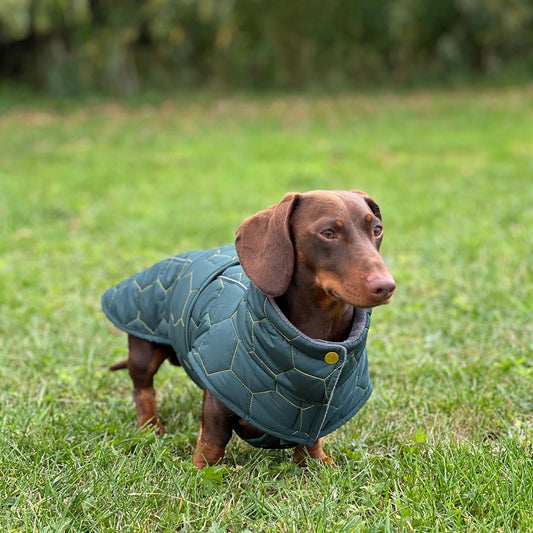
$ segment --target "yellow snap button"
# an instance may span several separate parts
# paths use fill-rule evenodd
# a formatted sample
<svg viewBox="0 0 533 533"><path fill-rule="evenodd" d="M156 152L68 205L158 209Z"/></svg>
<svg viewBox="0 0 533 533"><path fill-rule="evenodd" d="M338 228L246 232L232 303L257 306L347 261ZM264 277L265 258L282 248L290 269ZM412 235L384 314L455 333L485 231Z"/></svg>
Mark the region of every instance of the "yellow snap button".
<svg viewBox="0 0 533 533"><path fill-rule="evenodd" d="M324 361L328 364L332 365L337 363L339 359L339 355L335 352L328 352L324 357Z"/></svg>

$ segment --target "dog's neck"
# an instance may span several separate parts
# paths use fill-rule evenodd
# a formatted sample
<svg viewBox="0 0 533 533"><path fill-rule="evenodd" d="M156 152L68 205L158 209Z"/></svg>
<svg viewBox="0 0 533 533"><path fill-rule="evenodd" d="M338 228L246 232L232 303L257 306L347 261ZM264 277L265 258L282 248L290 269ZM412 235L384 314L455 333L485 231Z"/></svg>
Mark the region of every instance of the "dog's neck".
<svg viewBox="0 0 533 533"><path fill-rule="evenodd" d="M334 300L321 290L310 291L306 288L300 288L297 283L292 282L285 294L277 299L277 304L290 322L299 330L310 338L336 342L340 342L346 340L352 328L354 309L347 304Z"/></svg>

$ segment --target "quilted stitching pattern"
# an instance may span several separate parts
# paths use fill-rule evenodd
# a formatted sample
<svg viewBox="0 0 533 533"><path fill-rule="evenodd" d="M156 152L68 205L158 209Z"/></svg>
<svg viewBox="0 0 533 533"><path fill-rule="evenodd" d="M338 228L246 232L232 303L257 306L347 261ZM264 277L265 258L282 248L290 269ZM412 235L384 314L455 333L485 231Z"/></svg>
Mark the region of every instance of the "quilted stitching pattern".
<svg viewBox="0 0 533 533"><path fill-rule="evenodd" d="M359 329L350 342L333 344L308 339L288 324L268 298L249 283L238 262L234 247L226 247L217 250L185 254L168 259L108 290L103 296L103 306L110 319L120 328L134 335L173 346L186 372L202 388L206 387L232 410L269 434L279 438L278 446L313 443L317 438L331 432L355 414L369 397L372 389L368 373L365 343L369 315L361 311ZM340 355L338 363L329 365L324 360L324 355L333 350Z"/></svg>
<svg viewBox="0 0 533 533"><path fill-rule="evenodd" d="M168 300L172 289L180 278L183 269L192 261L184 256L176 256L164 260L159 263L135 276L124 281L105 292L102 298L102 305L109 319L118 327L127 332L150 341L169 344Z"/></svg>
<svg viewBox="0 0 533 533"><path fill-rule="evenodd" d="M210 322L210 333L218 339L223 339L223 330L231 328L235 334L220 344L204 343L194 346L187 359L193 370L206 377L211 386L210 390L235 412L252 423L261 420L261 426L267 433L276 435L289 445L296 442L311 443L341 424L355 413L346 414L355 406L357 411L370 395L371 389L365 357L361 359L361 350L346 351L344 347L337 347L342 356L338 365L327 365L322 356L332 350L330 346L319 348L321 358L310 358L295 346L296 341L308 342L299 335L288 339L271 323L265 315L255 316L250 312L267 304L265 295L260 295L264 305L256 306L245 300L230 317L216 324ZM277 339L277 348L273 356L268 344L272 338ZM242 320L243 307L248 315L248 320ZM348 386L339 391L338 387L347 381ZM232 355L224 358L219 356L223 352ZM250 378L251 371L255 377Z"/></svg>

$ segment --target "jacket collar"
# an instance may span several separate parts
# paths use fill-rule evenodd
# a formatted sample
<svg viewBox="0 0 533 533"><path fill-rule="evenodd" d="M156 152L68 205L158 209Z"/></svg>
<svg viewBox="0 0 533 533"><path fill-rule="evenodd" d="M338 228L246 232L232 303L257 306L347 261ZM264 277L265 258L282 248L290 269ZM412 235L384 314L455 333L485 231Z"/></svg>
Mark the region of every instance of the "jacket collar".
<svg viewBox="0 0 533 533"><path fill-rule="evenodd" d="M341 342L332 342L309 337L295 327L283 313L273 298L267 296L250 283L246 296L251 311L261 318L266 318L270 324L264 326L269 329L274 329L292 346L310 357L323 360L326 354L332 351L347 356L359 354L365 348L367 333L370 323L371 309L354 309L354 318L350 334L347 339Z"/></svg>

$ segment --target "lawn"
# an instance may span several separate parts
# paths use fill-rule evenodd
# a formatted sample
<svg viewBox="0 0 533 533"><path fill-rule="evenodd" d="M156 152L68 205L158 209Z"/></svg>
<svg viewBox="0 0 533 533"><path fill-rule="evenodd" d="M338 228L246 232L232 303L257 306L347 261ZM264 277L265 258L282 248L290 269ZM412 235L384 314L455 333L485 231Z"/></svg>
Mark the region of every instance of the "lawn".
<svg viewBox="0 0 533 533"><path fill-rule="evenodd" d="M108 101L58 102L0 92L0 530L8 532L132 532L203 531L215 532L532 531L533 519L533 85L518 87L335 95L235 95L183 94L124 103ZM156 377L160 409L169 434L162 438L136 432L128 375L106 369L126 355L126 337L112 329L100 309L100 293L121 279L175 253L230 243L242 219L280 200L286 192L316 189L363 189L379 202L386 226L382 253L398 285L391 305L374 310L368 347L374 394L361 412L325 441L325 451L337 461L334 468L313 465L305 471L291 464L290 451L257 451L233 437L225 465L196 472L190 464L200 417L201 394L179 369L165 364Z"/></svg>

